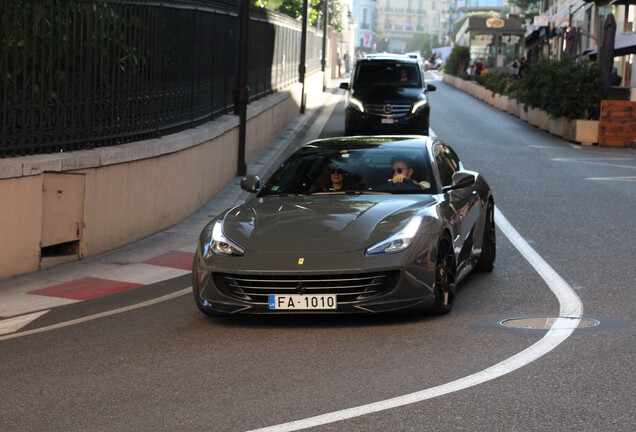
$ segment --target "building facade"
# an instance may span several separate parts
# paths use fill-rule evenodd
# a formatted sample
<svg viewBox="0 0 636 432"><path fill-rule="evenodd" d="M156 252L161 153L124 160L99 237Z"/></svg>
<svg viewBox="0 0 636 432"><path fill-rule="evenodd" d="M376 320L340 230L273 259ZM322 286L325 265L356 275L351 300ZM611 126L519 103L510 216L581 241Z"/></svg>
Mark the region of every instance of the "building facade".
<svg viewBox="0 0 636 432"><path fill-rule="evenodd" d="M387 52L402 53L407 52L407 43L414 35L423 34L439 37L442 28L440 18L442 10L442 0L377 0L377 27L387 40Z"/></svg>
<svg viewBox="0 0 636 432"><path fill-rule="evenodd" d="M584 55L590 51L594 51L602 39L604 21L609 14L613 14L616 22L616 35L636 30L634 22L636 18L635 8L636 0L542 0L540 4L540 14L528 27L528 31L525 38L525 48L530 59L535 59L541 56L554 59L560 59L564 54L569 27L576 28L576 56ZM632 78L635 72L634 52L629 55L622 55L614 58L615 67L623 78L622 86L634 87L635 83Z"/></svg>
<svg viewBox="0 0 636 432"><path fill-rule="evenodd" d="M355 50L360 53L373 52L375 43L377 22L377 5L376 0L354 0L352 8L352 18L357 24L355 34Z"/></svg>

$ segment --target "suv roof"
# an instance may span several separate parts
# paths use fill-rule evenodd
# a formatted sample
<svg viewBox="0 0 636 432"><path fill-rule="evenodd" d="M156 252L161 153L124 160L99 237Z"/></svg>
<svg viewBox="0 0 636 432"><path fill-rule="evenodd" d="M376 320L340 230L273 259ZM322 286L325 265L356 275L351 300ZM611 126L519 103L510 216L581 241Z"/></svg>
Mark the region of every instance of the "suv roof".
<svg viewBox="0 0 636 432"><path fill-rule="evenodd" d="M358 59L361 60L398 60L403 61L407 60L416 61L417 59L413 57L403 54L385 53L375 53L373 54L368 54L365 56Z"/></svg>

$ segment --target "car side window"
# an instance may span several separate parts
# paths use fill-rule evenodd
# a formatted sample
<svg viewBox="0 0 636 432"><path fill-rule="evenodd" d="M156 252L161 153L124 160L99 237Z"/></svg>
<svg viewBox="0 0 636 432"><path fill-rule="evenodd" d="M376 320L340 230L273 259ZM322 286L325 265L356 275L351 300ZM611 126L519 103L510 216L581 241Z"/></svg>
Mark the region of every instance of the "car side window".
<svg viewBox="0 0 636 432"><path fill-rule="evenodd" d="M445 145L437 144L434 149L434 152L441 180L443 186L448 186L452 184L452 177L454 173L460 170L460 164L459 159L455 152Z"/></svg>

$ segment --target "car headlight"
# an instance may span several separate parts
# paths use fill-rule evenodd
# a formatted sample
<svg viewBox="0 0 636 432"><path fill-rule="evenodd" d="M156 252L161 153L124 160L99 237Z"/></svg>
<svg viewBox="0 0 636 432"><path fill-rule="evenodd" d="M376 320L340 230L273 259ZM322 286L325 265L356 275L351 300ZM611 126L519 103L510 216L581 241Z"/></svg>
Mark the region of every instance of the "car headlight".
<svg viewBox="0 0 636 432"><path fill-rule="evenodd" d="M401 231L385 240L374 245L366 250L366 255L373 255L400 252L407 248L415 237L422 222L422 216L414 216Z"/></svg>
<svg viewBox="0 0 636 432"><path fill-rule="evenodd" d="M364 107L361 101L360 101L355 98L351 97L348 102L349 106L361 112L364 112Z"/></svg>
<svg viewBox="0 0 636 432"><path fill-rule="evenodd" d="M419 101L415 103L412 109L412 113L414 113L416 112L420 109L424 107L427 103L427 98L424 99Z"/></svg>
<svg viewBox="0 0 636 432"><path fill-rule="evenodd" d="M222 221L217 221L214 225L211 234L211 238L204 242L203 247L203 255L205 259L209 259L214 254L225 256L244 256L244 249L229 239L223 232L223 226Z"/></svg>

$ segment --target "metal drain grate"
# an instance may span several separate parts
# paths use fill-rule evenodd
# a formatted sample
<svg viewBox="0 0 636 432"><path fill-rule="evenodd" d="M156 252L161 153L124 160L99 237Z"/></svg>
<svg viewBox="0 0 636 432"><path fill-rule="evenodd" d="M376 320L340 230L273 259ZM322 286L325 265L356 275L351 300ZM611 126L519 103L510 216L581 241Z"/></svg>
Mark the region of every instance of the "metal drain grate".
<svg viewBox="0 0 636 432"><path fill-rule="evenodd" d="M504 326L514 328L537 330L562 329L579 329L583 328L594 327L600 324L597 320L586 318L554 317L524 317L522 318L513 318L500 321L499 323ZM560 322L555 327L555 324L560 318Z"/></svg>

